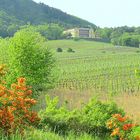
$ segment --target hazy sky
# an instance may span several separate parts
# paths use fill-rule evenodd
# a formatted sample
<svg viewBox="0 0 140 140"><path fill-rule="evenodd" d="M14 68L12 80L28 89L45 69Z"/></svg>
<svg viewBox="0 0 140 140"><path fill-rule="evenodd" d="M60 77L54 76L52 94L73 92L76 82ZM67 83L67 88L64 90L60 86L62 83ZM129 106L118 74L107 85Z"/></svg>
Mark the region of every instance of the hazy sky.
<svg viewBox="0 0 140 140"><path fill-rule="evenodd" d="M129 26L140 26L140 0L35 0L33 1L40 2L40 1L52 7L54 7L60 9L65 12L79 17L87 20L97 25L97 26L106 27L111 27L128 25Z"/></svg>

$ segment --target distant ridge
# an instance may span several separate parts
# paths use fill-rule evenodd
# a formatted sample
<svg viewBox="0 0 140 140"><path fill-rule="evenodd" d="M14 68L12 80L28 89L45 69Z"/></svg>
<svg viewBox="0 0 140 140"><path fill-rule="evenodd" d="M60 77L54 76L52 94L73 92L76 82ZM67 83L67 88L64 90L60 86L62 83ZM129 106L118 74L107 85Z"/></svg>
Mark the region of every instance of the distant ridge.
<svg viewBox="0 0 140 140"><path fill-rule="evenodd" d="M13 24L11 23L17 24L21 24L21 25L29 23L35 25L50 23L57 23L62 25L67 28L76 27L88 27L90 26L94 28L97 26L87 21L74 16L68 14L58 9L50 7L49 6L42 3L37 3L31 0L0 0L0 24L4 23L7 24Z"/></svg>

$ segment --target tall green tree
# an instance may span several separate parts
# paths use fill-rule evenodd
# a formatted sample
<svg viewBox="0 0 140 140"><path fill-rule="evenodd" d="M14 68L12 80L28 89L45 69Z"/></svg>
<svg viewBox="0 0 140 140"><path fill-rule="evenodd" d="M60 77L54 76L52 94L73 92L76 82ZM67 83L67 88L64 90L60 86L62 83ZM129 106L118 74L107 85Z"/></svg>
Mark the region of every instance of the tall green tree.
<svg viewBox="0 0 140 140"><path fill-rule="evenodd" d="M13 38L11 38L9 48L9 72L10 70L8 77L7 76L7 81L10 83L14 82L15 79L19 77L23 77L27 78L27 82L28 84L33 86L33 88L37 90L41 89L45 87L49 88L52 83L54 79L52 75L52 71L54 66L54 60L50 51L48 50L47 45L44 38L38 33L37 32L29 31L23 29L15 34Z"/></svg>

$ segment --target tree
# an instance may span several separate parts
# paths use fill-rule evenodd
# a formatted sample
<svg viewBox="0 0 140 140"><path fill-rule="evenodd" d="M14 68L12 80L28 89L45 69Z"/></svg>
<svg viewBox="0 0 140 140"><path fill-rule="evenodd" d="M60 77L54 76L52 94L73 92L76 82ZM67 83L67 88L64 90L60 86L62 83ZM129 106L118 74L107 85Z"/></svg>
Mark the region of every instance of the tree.
<svg viewBox="0 0 140 140"><path fill-rule="evenodd" d="M47 39L54 40L61 39L62 37L63 32L63 28L59 26L56 24L51 24L48 26L47 33Z"/></svg>
<svg viewBox="0 0 140 140"><path fill-rule="evenodd" d="M106 39L110 39L111 31L112 33L112 28L99 28L95 31L100 34L100 37Z"/></svg>
<svg viewBox="0 0 140 140"><path fill-rule="evenodd" d="M132 35L128 33L123 34L120 38L120 42L122 46L126 46L139 47L140 41L140 36L138 35Z"/></svg>
<svg viewBox="0 0 140 140"><path fill-rule="evenodd" d="M54 66L54 60L51 53L47 48L47 44L46 44L45 40L39 33L28 30L28 31L23 29L23 30L18 31L10 41L9 50L9 67L10 73L7 78L7 81L10 83L15 82L15 79L19 77L25 77L27 80L27 84L29 84L33 86L33 89L38 90L43 88L44 87L48 87L48 89L50 85L53 81L52 74L52 70Z"/></svg>

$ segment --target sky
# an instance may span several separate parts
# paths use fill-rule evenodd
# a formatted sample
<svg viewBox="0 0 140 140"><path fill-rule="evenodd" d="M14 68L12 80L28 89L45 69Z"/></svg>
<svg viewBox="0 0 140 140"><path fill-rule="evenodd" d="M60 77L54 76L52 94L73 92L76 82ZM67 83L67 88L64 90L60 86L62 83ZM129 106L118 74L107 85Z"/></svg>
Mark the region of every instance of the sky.
<svg viewBox="0 0 140 140"><path fill-rule="evenodd" d="M126 26L124 25L131 26L140 26L140 0L33 0L37 2L42 2L52 7L57 8L69 14L74 15L95 24L96 25L102 27L111 27Z"/></svg>

